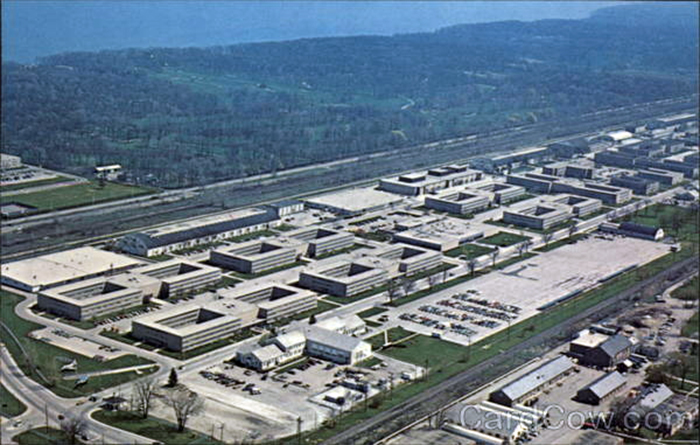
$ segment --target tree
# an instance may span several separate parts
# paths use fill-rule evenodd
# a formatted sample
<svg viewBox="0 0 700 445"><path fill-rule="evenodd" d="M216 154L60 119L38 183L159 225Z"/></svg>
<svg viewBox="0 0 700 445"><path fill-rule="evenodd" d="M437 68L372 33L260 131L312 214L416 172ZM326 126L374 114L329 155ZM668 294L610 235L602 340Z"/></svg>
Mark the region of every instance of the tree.
<svg viewBox="0 0 700 445"><path fill-rule="evenodd" d="M165 403L173 409L177 424L178 432L183 432L189 419L193 416L201 414L204 409L204 400L196 393L186 388L180 387L169 390L165 398Z"/></svg>
<svg viewBox="0 0 700 445"><path fill-rule="evenodd" d="M669 366L671 373L680 377L681 379L681 387L683 387L685 383L685 379L688 372L693 368L693 362L692 358L684 354L680 353L673 353L669 362Z"/></svg>
<svg viewBox="0 0 700 445"><path fill-rule="evenodd" d="M311 325L316 324L317 320L316 321L316 316L317 315L313 314L309 317L309 324Z"/></svg>
<svg viewBox="0 0 700 445"><path fill-rule="evenodd" d="M172 368L170 373L168 379L167 387L173 388L177 386L178 384L178 376L177 371L173 368Z"/></svg>
<svg viewBox="0 0 700 445"><path fill-rule="evenodd" d="M496 247L495 249L490 252L490 254L492 262L492 267L495 267L496 265L496 261L499 255L500 255L500 251L499 248Z"/></svg>
<svg viewBox="0 0 700 445"><path fill-rule="evenodd" d="M569 225L568 230L568 236L569 238L573 237L576 232L578 231L578 226L576 225L577 224L573 222Z"/></svg>
<svg viewBox="0 0 700 445"><path fill-rule="evenodd" d="M474 276L476 268L478 264L478 261L474 258L473 258L468 261L468 267L470 271L470 275Z"/></svg>
<svg viewBox="0 0 700 445"><path fill-rule="evenodd" d="M517 246L518 256L522 257L527 251L528 247L526 244L525 240L524 242L519 243Z"/></svg>
<svg viewBox="0 0 700 445"><path fill-rule="evenodd" d="M552 240L554 236L554 234L552 231L548 230L543 233L542 238L545 244L545 247L547 247Z"/></svg>
<svg viewBox="0 0 700 445"><path fill-rule="evenodd" d="M144 419L148 417L150 409L154 404L154 398L156 387L155 379L151 378L144 378L136 382L134 386L134 393L136 405L136 409Z"/></svg>
<svg viewBox="0 0 700 445"><path fill-rule="evenodd" d="M404 296L407 296L415 289L416 285L415 281L413 280L409 277L405 277L402 279L400 284L404 294Z"/></svg>
<svg viewBox="0 0 700 445"><path fill-rule="evenodd" d="M66 435L68 437L71 444L75 444L78 438L85 430L86 426L84 421L78 417L69 416L62 420L60 424L61 429Z"/></svg>
<svg viewBox="0 0 700 445"><path fill-rule="evenodd" d="M393 279L388 282L387 289L387 294L389 299L389 303L392 304L395 298L398 298L400 294L400 287L398 282L394 279Z"/></svg>

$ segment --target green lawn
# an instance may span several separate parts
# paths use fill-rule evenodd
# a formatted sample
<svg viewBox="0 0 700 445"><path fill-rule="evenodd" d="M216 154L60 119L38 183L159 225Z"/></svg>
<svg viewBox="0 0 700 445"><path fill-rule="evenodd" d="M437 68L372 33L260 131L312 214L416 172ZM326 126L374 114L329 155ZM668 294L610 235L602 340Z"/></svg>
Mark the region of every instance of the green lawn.
<svg viewBox="0 0 700 445"><path fill-rule="evenodd" d="M543 246L534 250L537 252L547 252L566 245L575 243L582 239L585 239L587 236L587 234L576 234L572 237L568 237L557 241L551 242L546 246Z"/></svg>
<svg viewBox="0 0 700 445"><path fill-rule="evenodd" d="M20 445L34 445L67 444L71 443L70 438L66 433L59 429L42 427L38 427L24 432L13 437L12 440ZM73 443L76 445L80 445L84 443L78 439Z"/></svg>
<svg viewBox="0 0 700 445"><path fill-rule="evenodd" d="M482 246L475 244L463 244L463 245L445 252L444 254L449 257L456 257L464 255L466 259L470 259L482 256L487 254L493 251L494 249Z"/></svg>
<svg viewBox="0 0 700 445"><path fill-rule="evenodd" d="M132 186L107 182L102 188L96 183L80 184L18 195L12 196L11 201L35 207L40 210L54 210L89 205L93 203L98 203L148 194L156 192L156 190Z"/></svg>
<svg viewBox="0 0 700 445"><path fill-rule="evenodd" d="M238 243L257 239L263 237L269 237L278 235L277 233L271 230L261 230L228 238L223 241L227 242ZM278 227L277 230L285 230Z"/></svg>
<svg viewBox="0 0 700 445"><path fill-rule="evenodd" d="M693 315L682 329L682 335L687 337L691 337L694 333L696 334L698 333L700 321L698 311L696 311L694 315Z"/></svg>
<svg viewBox="0 0 700 445"><path fill-rule="evenodd" d="M495 245L501 247L506 247L528 240L532 238L522 235L515 234L508 232L498 232L498 233L489 237L479 240L479 243Z"/></svg>
<svg viewBox="0 0 700 445"><path fill-rule="evenodd" d="M357 313L358 316L362 318L368 318L381 313L388 311L388 309L383 307L373 307L366 310Z"/></svg>
<svg viewBox="0 0 700 445"><path fill-rule="evenodd" d="M59 370L62 365L74 359L78 362L78 372L93 372L153 363L151 361L132 355L126 355L103 363L44 342L27 337L30 332L45 327L21 318L14 313L14 306L25 298L5 291L0 291L0 320L13 332L29 355L34 366L47 378L48 382L41 379L25 358L16 342L12 338L5 329L0 328L0 338L6 345L10 353L15 359L24 373L34 380L46 386L61 397L76 397L90 394L97 391L120 384L137 377L134 373L113 374L101 377L90 378L87 384L75 388L74 381L63 380Z"/></svg>
<svg viewBox="0 0 700 445"><path fill-rule="evenodd" d="M274 230L283 232L298 229L298 227L296 226L291 225L287 224L281 224L278 226L274 227Z"/></svg>
<svg viewBox="0 0 700 445"><path fill-rule="evenodd" d="M17 416L21 414L26 411L26 406L13 395L0 383L0 413L4 416L9 418Z"/></svg>
<svg viewBox="0 0 700 445"><path fill-rule="evenodd" d="M3 185L0 189L1 192L6 192L28 188L33 187L42 186L64 182L74 181L73 179L62 176L57 176L59 177L43 179L33 181L7 185Z"/></svg>
<svg viewBox="0 0 700 445"><path fill-rule="evenodd" d="M414 334L414 332L405 329L401 327L395 327L388 330L388 339L390 343L396 342L402 339ZM384 344L384 332L382 332L365 340L372 345L372 349L377 350L381 348Z"/></svg>
<svg viewBox="0 0 700 445"><path fill-rule="evenodd" d="M383 349L381 353L399 360L432 369L437 369L442 368L456 361L465 360L469 348L464 346L423 335L418 335L397 345Z"/></svg>
<svg viewBox="0 0 700 445"><path fill-rule="evenodd" d="M382 363L382 360L376 357L371 357L358 363L356 363L355 367L367 368L371 368L376 365Z"/></svg>
<svg viewBox="0 0 700 445"><path fill-rule="evenodd" d="M687 301L700 299L700 281L698 276L695 276L684 285L674 290L671 294L672 297L678 299Z"/></svg>
<svg viewBox="0 0 700 445"><path fill-rule="evenodd" d="M538 254L533 253L529 252L519 256L515 256L497 264L495 268L497 270L503 269L519 262L532 258Z"/></svg>
<svg viewBox="0 0 700 445"><path fill-rule="evenodd" d="M189 430L179 433L175 424L158 418L152 417L144 419L133 413L125 411L104 411L100 410L92 414L93 419L112 426L121 429L170 445L220 444L222 442L212 439L210 436Z"/></svg>
<svg viewBox="0 0 700 445"><path fill-rule="evenodd" d="M676 237L682 241L692 241L697 243L699 238L698 221L698 214L689 209L669 205L658 204L644 208L635 215L631 215L622 219L638 223L663 228L666 233Z"/></svg>
<svg viewBox="0 0 700 445"><path fill-rule="evenodd" d="M160 262L166 261L169 260L173 258L173 256L165 254L161 254L163 255L156 255L148 257L148 259L153 261Z"/></svg>
<svg viewBox="0 0 700 445"><path fill-rule="evenodd" d="M251 274L234 271L230 273L231 275L239 278L248 279L252 279L275 273L284 270L304 265L309 262L303 260L299 260L289 264L277 267L260 272Z"/></svg>

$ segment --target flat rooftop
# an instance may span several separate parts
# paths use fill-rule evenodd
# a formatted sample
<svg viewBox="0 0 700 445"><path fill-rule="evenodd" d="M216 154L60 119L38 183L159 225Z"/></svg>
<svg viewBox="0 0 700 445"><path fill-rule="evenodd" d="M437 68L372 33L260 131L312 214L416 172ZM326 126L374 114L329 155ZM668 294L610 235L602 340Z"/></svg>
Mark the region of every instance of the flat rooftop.
<svg viewBox="0 0 700 445"><path fill-rule="evenodd" d="M138 289L128 287L121 284L108 281L103 278L96 278L53 288L42 292L42 295L59 300L63 300L77 306L85 306L104 301L126 294L130 294Z"/></svg>
<svg viewBox="0 0 700 445"><path fill-rule="evenodd" d="M393 194L380 191L369 188L359 188L340 191L306 199L304 200L313 207L313 205L333 208L348 212L361 212L370 209L387 206L401 202L403 198Z"/></svg>
<svg viewBox="0 0 700 445"><path fill-rule="evenodd" d="M113 270L119 270L140 265L144 263L131 257L110 252L91 247L84 247L13 262L2 265L2 276L11 280L22 283L33 288L40 287L45 287L80 279L84 277L93 276L107 273Z"/></svg>
<svg viewBox="0 0 700 445"><path fill-rule="evenodd" d="M177 259L152 264L135 270L133 271L137 273L163 280L170 278L182 276L199 272L200 273L205 273L219 270L219 269L199 263Z"/></svg>
<svg viewBox="0 0 700 445"><path fill-rule="evenodd" d="M153 237L157 237L162 235L190 230L202 227L226 222L251 216L261 214L267 214L265 210L254 208L249 208L204 218L198 218L191 220L177 223L145 231L143 233Z"/></svg>
<svg viewBox="0 0 700 445"><path fill-rule="evenodd" d="M200 331L208 330L213 326L237 320L240 318L232 316L214 305L201 306L197 305L178 305L168 309L137 318L133 322L155 329L175 335L184 336Z"/></svg>

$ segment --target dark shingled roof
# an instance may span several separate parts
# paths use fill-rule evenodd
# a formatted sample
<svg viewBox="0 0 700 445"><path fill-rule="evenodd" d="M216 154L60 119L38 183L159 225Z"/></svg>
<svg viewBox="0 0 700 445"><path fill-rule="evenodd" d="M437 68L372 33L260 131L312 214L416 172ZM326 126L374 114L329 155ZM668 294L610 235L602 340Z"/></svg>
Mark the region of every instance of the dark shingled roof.
<svg viewBox="0 0 700 445"><path fill-rule="evenodd" d="M627 337L620 335L614 335L602 343L599 348L603 350L608 356L613 357L619 353L627 349L632 345L630 341Z"/></svg>
<svg viewBox="0 0 700 445"><path fill-rule="evenodd" d="M629 222L622 222L620 225L620 229L626 231L635 232L652 236L656 236L655 235L660 228Z"/></svg>
<svg viewBox="0 0 700 445"><path fill-rule="evenodd" d="M154 248L179 243L185 241L223 233L241 228L270 222L279 219L275 212L271 209L266 209L264 213L258 213L251 215L226 221L219 222L175 232L158 235L149 235L145 233L137 233L130 235L134 238L142 241L147 248Z"/></svg>

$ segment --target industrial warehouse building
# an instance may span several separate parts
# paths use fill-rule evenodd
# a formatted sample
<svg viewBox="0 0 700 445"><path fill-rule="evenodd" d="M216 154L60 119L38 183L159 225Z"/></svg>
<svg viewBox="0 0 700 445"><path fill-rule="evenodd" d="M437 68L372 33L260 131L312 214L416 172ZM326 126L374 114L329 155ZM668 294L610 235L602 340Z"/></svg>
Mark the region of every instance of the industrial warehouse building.
<svg viewBox="0 0 700 445"><path fill-rule="evenodd" d="M489 400L502 405L509 406L523 402L533 396L540 391L547 385L552 383L571 371L575 365L567 356L560 356L548 362L529 373L493 392L489 395Z"/></svg>
<svg viewBox="0 0 700 445"><path fill-rule="evenodd" d="M229 337L243 326L242 319L213 308L190 305L175 306L171 309L142 317L132 321L132 336L140 340L158 347L166 348L172 351L184 352Z"/></svg>
<svg viewBox="0 0 700 445"><path fill-rule="evenodd" d="M31 292L101 276L123 272L143 264L142 262L130 257L90 247L84 247L3 264L2 263L0 277L2 284Z"/></svg>
<svg viewBox="0 0 700 445"><path fill-rule="evenodd" d="M484 231L472 228L469 222L446 218L444 218L433 222L427 223L413 229L394 233L393 236L394 241L438 251L447 251L455 248L462 244L468 243L484 236Z"/></svg>
<svg viewBox="0 0 700 445"><path fill-rule="evenodd" d="M401 244L393 244L372 253L373 256L390 260L394 263L398 265L398 272L410 275L425 270L436 268L442 264L442 255L438 252L419 248Z"/></svg>
<svg viewBox="0 0 700 445"><path fill-rule="evenodd" d="M603 401L615 395L623 388L626 383L626 378L616 371L614 371L600 377L593 382L578 391L575 398L578 401L593 405L598 405Z"/></svg>
<svg viewBox="0 0 700 445"><path fill-rule="evenodd" d="M479 193L463 191L448 191L436 196L426 196L425 201L425 207L431 209L455 214L464 215L472 214L489 207L490 203L489 196Z"/></svg>
<svg viewBox="0 0 700 445"><path fill-rule="evenodd" d="M305 203L303 201L293 200L285 200L273 203L266 206L274 211L276 215L280 218L303 211L305 207Z"/></svg>
<svg viewBox="0 0 700 445"><path fill-rule="evenodd" d="M583 331L578 338L574 340L570 343L569 356L576 358L580 364L603 369L613 368L628 359L631 353L633 345L627 337L620 335L607 336L602 334Z"/></svg>
<svg viewBox="0 0 700 445"><path fill-rule="evenodd" d="M552 227L557 226L571 219L573 215L569 211L568 207L554 204L545 204L541 203L532 206L517 210L507 210L503 212L503 222L507 224L512 224L523 227L542 230L546 230Z"/></svg>
<svg viewBox="0 0 700 445"><path fill-rule="evenodd" d="M413 196L418 196L430 193L434 193L444 189L470 183L482 179L483 175L481 171L470 169L463 165L447 165L447 166L431 169L425 172L418 172L406 174L395 178L381 179L379 185L379 189L385 191L402 195Z"/></svg>
<svg viewBox="0 0 700 445"><path fill-rule="evenodd" d="M623 187L631 189L636 195L652 195L659 191L659 183L655 181L643 178L639 176L625 175L620 176L613 176L610 180L611 185Z"/></svg>
<svg viewBox="0 0 700 445"><path fill-rule="evenodd" d="M37 305L39 309L53 314L79 321L88 320L141 305L143 301L143 294L140 289L128 287L101 278L97 278L54 288L40 292L37 298Z"/></svg>
<svg viewBox="0 0 700 445"><path fill-rule="evenodd" d="M265 282L243 285L232 290L220 291L219 294L222 298L229 299L233 299L255 305L258 307L257 317L265 319L272 320L284 318L316 308L317 304L317 296L312 292L283 284Z"/></svg>
<svg viewBox="0 0 700 445"><path fill-rule="evenodd" d="M320 227L307 227L287 232L286 237L308 243L304 253L307 257L312 258L321 256L336 251L351 247L354 243L354 235L348 232L334 230Z"/></svg>
<svg viewBox="0 0 700 445"><path fill-rule="evenodd" d="M299 284L303 287L322 293L343 297L350 297L371 289L385 284L389 278L386 270L363 264L361 260L349 261L342 260L328 265L320 265L314 268L305 269L300 273Z"/></svg>
<svg viewBox="0 0 700 445"><path fill-rule="evenodd" d="M582 218L599 210L602 206L601 201L596 199L582 197L571 195L557 195L550 197L546 197L542 199L537 203L531 204L523 207L510 209L503 212L503 222L509 224L513 224L518 226L541 230L545 230L561 225L567 221L574 217Z"/></svg>
<svg viewBox="0 0 700 445"><path fill-rule="evenodd" d="M622 204L630 200L632 196L632 191L628 189L609 185L602 185L590 182L582 182L577 180L560 178L556 176L533 173L526 173L523 175L507 175L507 183L522 186L529 190L541 193L563 193L597 199L601 200L604 204L615 205Z"/></svg>
<svg viewBox="0 0 700 445"><path fill-rule="evenodd" d="M370 188L358 188L345 190L305 199L306 203L309 208L317 209L327 211L338 215L347 216L353 216L369 212L376 211L392 207L402 202L404 198Z"/></svg>
<svg viewBox="0 0 700 445"><path fill-rule="evenodd" d="M495 182L483 185L474 185L473 188L481 192L486 193L491 195L491 201L496 204L502 205L520 197L525 194L525 188L518 186Z"/></svg>
<svg viewBox="0 0 700 445"><path fill-rule="evenodd" d="M195 292L215 284L221 280L221 269L190 261L174 259L167 261L153 264L134 270L139 274L155 278L162 282L159 294L159 298L174 298Z"/></svg>
<svg viewBox="0 0 700 445"><path fill-rule="evenodd" d="M265 209L248 209L208 218L201 218L191 221L171 225L149 231L130 234L121 238L117 245L122 251L141 256L147 257L161 255L180 250L227 239L238 236L275 227L282 223L275 210L269 208Z"/></svg>
<svg viewBox="0 0 700 445"><path fill-rule="evenodd" d="M500 445L517 444L535 430L539 423L536 415L526 411L486 402L476 405L469 405L463 402L446 410L445 415L446 423L442 426L445 430L457 435L470 439L470 443Z"/></svg>
<svg viewBox="0 0 700 445"><path fill-rule="evenodd" d="M678 184L678 183L682 182L684 177L682 172L675 172L667 170L652 168L647 169L638 171L637 176L641 178L659 182L661 184L669 186Z"/></svg>
<svg viewBox="0 0 700 445"><path fill-rule="evenodd" d="M210 263L227 269L249 274L254 274L294 263L297 259L297 250L292 247L287 247L273 239L264 241L256 240L224 247L210 251Z"/></svg>
<svg viewBox="0 0 700 445"><path fill-rule="evenodd" d="M663 229L629 222L616 223L608 222L604 222L598 227L601 231L610 233L655 241L663 240L665 234Z"/></svg>

